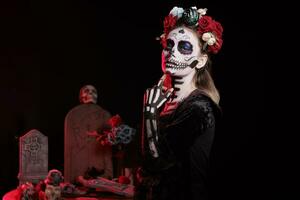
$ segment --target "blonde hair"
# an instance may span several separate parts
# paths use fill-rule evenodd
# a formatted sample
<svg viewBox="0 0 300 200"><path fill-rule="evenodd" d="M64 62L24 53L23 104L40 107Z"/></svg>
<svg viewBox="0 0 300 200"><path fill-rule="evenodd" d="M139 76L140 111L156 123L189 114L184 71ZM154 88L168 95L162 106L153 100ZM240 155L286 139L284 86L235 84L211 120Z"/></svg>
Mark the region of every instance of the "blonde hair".
<svg viewBox="0 0 300 200"><path fill-rule="evenodd" d="M194 79L196 87L202 91L208 96L218 105L219 105L220 97L220 95L216 87L213 79L211 75L211 68L210 70L211 62L209 58L208 59L204 67L198 69L195 75Z"/></svg>

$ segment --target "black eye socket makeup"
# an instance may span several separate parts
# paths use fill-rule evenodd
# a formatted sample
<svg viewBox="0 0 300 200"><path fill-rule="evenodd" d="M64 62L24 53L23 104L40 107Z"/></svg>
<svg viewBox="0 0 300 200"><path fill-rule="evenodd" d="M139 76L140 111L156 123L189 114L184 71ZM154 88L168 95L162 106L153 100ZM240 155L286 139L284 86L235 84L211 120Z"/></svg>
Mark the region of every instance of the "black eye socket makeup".
<svg viewBox="0 0 300 200"><path fill-rule="evenodd" d="M190 42L186 41L179 41L178 46L178 51L183 54L191 54L193 51L193 46Z"/></svg>

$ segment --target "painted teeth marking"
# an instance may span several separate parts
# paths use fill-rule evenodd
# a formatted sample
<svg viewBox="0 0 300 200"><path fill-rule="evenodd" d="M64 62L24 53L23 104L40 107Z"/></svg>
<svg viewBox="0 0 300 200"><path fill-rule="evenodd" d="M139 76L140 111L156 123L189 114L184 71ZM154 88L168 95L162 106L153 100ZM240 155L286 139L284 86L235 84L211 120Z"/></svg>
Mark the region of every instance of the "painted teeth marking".
<svg viewBox="0 0 300 200"><path fill-rule="evenodd" d="M188 64L179 62L173 59L171 59L166 63L166 67L169 68L177 70L184 69L189 66Z"/></svg>

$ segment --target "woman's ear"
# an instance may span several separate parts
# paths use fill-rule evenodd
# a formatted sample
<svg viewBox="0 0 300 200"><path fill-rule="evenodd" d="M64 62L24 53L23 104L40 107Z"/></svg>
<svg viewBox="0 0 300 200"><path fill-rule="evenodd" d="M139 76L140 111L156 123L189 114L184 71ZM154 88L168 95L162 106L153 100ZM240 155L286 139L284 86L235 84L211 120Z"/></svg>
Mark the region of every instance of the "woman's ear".
<svg viewBox="0 0 300 200"><path fill-rule="evenodd" d="M208 55L206 54L201 54L199 58L197 59L198 63L197 62L196 68L199 69L205 66L207 62L208 58Z"/></svg>

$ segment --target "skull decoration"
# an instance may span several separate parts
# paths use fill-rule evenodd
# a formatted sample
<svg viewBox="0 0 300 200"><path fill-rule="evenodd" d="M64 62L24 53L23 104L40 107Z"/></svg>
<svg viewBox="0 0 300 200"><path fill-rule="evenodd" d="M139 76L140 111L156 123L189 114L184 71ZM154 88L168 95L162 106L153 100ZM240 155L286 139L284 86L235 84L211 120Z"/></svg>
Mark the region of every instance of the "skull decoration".
<svg viewBox="0 0 300 200"><path fill-rule="evenodd" d="M200 68L204 66L205 63L199 63L201 56L202 56L201 51L200 43L197 34L192 30L186 27L182 26L174 29L168 34L167 39L167 45L162 54L163 58L162 68L164 73L169 73L174 76L178 76L183 77L195 71L194 67Z"/></svg>
<svg viewBox="0 0 300 200"><path fill-rule="evenodd" d="M45 194L47 200L55 200L60 199L61 195L61 190L60 183L64 182L63 181L63 177L61 172L55 169L51 170L50 170L46 179L45 180L46 185Z"/></svg>
<svg viewBox="0 0 300 200"><path fill-rule="evenodd" d="M80 90L79 99L81 104L82 103L84 104L91 103L96 104L97 102L98 95L97 92L96 88L92 85L87 85L83 86Z"/></svg>
<svg viewBox="0 0 300 200"><path fill-rule="evenodd" d="M61 172L59 170L53 169L49 171L46 180L45 178L45 183L48 184L54 185L55 186L59 186L61 182L63 182L64 179Z"/></svg>
<svg viewBox="0 0 300 200"><path fill-rule="evenodd" d="M47 185L45 191L46 200L59 200L61 197L61 190L60 186Z"/></svg>

